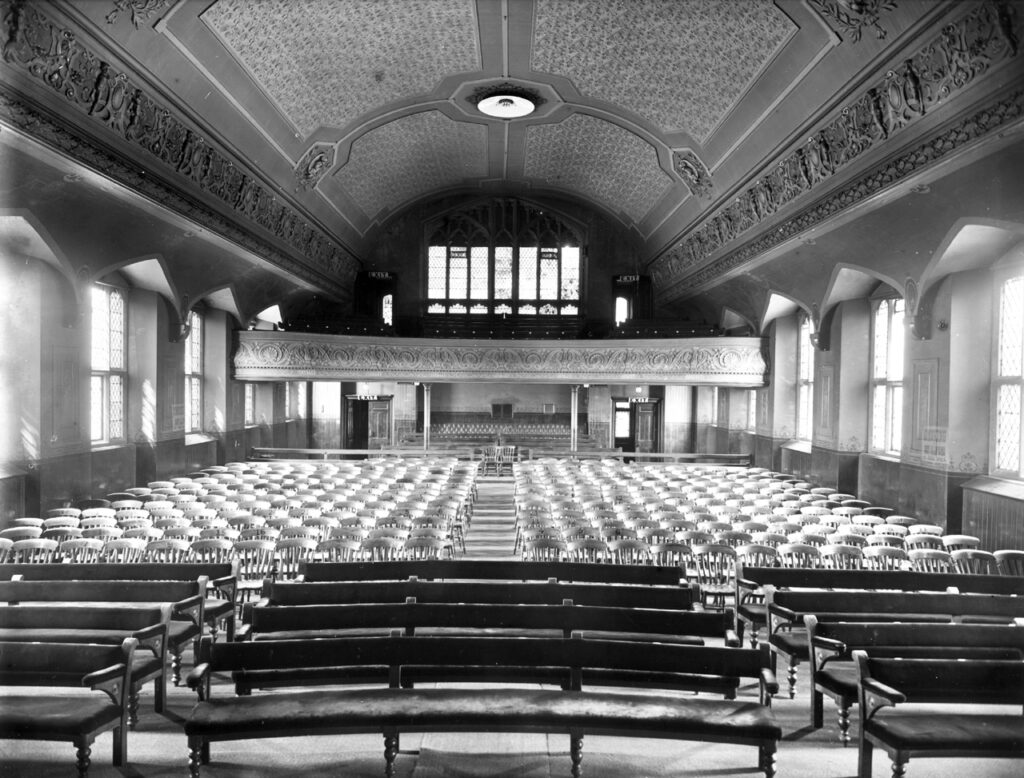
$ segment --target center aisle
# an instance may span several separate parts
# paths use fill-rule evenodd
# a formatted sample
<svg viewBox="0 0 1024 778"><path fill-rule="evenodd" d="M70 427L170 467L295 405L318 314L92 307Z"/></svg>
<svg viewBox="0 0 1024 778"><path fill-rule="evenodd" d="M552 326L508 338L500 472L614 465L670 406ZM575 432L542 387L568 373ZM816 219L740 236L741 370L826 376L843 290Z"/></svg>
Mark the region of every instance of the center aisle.
<svg viewBox="0 0 1024 778"><path fill-rule="evenodd" d="M471 521L465 536L466 552L459 558L480 559L515 559L514 551L515 539L515 515L513 495L514 482L511 476L481 476L476 480L478 492Z"/></svg>

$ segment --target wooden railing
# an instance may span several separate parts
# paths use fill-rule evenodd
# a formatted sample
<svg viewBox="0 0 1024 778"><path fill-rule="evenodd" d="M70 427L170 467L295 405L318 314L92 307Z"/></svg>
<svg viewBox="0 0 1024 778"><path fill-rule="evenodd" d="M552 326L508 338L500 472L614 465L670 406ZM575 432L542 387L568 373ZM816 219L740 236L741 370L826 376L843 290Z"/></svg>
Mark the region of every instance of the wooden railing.
<svg viewBox="0 0 1024 778"><path fill-rule="evenodd" d="M564 448L554 449L530 447L517 447L517 455L521 461L545 457L586 459L601 458L627 458L635 461L733 465L738 466L751 466L753 455L747 454L682 452L624 452L621 448L573 450ZM253 447L248 458L255 460L372 458L393 456L406 457L440 456L479 461L482 457L483 447L433 449L411 448L358 449L350 448L327 449Z"/></svg>

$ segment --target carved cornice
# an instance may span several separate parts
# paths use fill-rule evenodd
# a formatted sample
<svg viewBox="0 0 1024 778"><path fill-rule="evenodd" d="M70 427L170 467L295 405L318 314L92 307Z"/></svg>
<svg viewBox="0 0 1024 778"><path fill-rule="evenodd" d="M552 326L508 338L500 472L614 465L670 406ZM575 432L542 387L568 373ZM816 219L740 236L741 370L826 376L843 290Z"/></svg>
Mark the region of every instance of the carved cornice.
<svg viewBox="0 0 1024 778"><path fill-rule="evenodd" d="M299 190L309 190L315 188L319 182L334 165L336 151L334 145L329 143L316 143L307 150L297 164L294 171Z"/></svg>
<svg viewBox="0 0 1024 778"><path fill-rule="evenodd" d="M151 16L164 10L169 4L171 0L113 0L115 8L105 17L106 24L115 24L120 14L125 11L130 12L131 21L135 28L139 29L144 22L148 21Z"/></svg>
<svg viewBox="0 0 1024 778"><path fill-rule="evenodd" d="M673 166L675 170L682 178L692 193L702 199L707 199L712 195L713 183L708 169L695 153L688 149L673 153Z"/></svg>
<svg viewBox="0 0 1024 778"><path fill-rule="evenodd" d="M241 168L136 83L77 40L74 31L57 26L41 13L39 5L0 0L0 15L7 32L2 57L9 67L53 90L72 108L141 151L164 171L220 201L236 215L257 226L294 251L294 257L287 262L288 270L307 263L314 272L326 274L343 287L354 278L359 263L351 254L331 240L290 205L278 199L263 183ZM121 162L120 167L131 169L132 165ZM316 280L324 286L324 277Z"/></svg>
<svg viewBox="0 0 1024 778"><path fill-rule="evenodd" d="M864 198L856 191L864 186L865 179L826 201L827 205L810 208L772 233L717 261L697 274L695 269L731 242L766 222L788 205L838 173L977 81L985 72L1017 55L1021 16L1007 3L988 0L948 25L897 68L891 70L846 105L832 121L791 152L764 175L749 184L740 194L651 264L651 274L656 283L666 289L687 279L691 288L741 264L821 219L808 218L809 212L821 212L821 218L834 215L834 205L845 202L843 208ZM897 171L899 179L984 133L969 125L973 118L965 120L930 152L926 145L905 156ZM977 115L985 120L985 132L1003 124L987 114L994 112L1008 120L1021 96L1017 94ZM666 291L665 299L673 299L691 290ZM927 156L910 170L903 170L906 163ZM802 218L806 223L795 231L793 223Z"/></svg>
<svg viewBox="0 0 1024 778"><path fill-rule="evenodd" d="M313 380L408 380L432 382L475 381L549 383L650 383L755 387L765 385L766 366L760 338L712 338L628 341L488 341L484 343L460 340L388 339L260 331L239 331L234 357L234 378L249 381Z"/></svg>

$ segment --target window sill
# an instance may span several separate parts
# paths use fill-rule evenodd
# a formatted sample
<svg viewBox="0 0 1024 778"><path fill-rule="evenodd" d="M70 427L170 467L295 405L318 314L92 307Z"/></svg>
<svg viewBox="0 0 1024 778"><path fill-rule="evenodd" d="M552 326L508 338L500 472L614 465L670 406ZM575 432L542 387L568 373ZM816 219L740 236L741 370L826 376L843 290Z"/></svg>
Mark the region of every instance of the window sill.
<svg viewBox="0 0 1024 778"><path fill-rule="evenodd" d="M1006 498L1024 501L1024 482L1007 477L990 476L986 475L976 477L964 483L962 488Z"/></svg>
<svg viewBox="0 0 1024 778"><path fill-rule="evenodd" d="M802 440L793 440L784 444L780 447L781 449L799 452L808 454L812 453L812 444L810 441Z"/></svg>
<svg viewBox="0 0 1024 778"><path fill-rule="evenodd" d="M868 456L876 460L892 464L900 464L902 460L899 454L874 451L863 452L863 456Z"/></svg>
<svg viewBox="0 0 1024 778"><path fill-rule="evenodd" d="M90 452L94 453L112 451L127 448L129 444L126 442L104 442L91 445L90 448Z"/></svg>
<svg viewBox="0 0 1024 778"><path fill-rule="evenodd" d="M217 440L214 436L204 433L189 433L185 435L185 446L198 445L211 442Z"/></svg>

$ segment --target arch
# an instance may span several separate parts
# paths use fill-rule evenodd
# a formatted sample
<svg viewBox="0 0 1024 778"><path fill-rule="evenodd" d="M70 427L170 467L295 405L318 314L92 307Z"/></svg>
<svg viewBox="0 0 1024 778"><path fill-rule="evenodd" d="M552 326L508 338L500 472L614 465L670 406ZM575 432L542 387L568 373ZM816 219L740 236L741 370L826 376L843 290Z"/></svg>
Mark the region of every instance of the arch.
<svg viewBox="0 0 1024 778"><path fill-rule="evenodd" d="M65 306L65 323L73 322L81 315L85 289L87 285L83 272L88 273L87 268L76 269L59 244L39 219L28 209L0 209L0 254L8 256L19 256L38 260L52 267L67 284L60 287Z"/></svg>
<svg viewBox="0 0 1024 778"><path fill-rule="evenodd" d="M812 319L812 323L817 325L811 308L790 296L776 291L770 291L760 318L758 332L763 332L769 324L776 319L795 313L802 310Z"/></svg>
<svg viewBox="0 0 1024 778"><path fill-rule="evenodd" d="M887 284L903 296L905 292L903 284L890 276L862 266L846 263L839 263L834 268L821 305L823 317L830 315L838 304L845 301L869 297L879 282Z"/></svg>
<svg viewBox="0 0 1024 778"><path fill-rule="evenodd" d="M931 339L931 311L941 280L954 273L989 267L1008 254L1014 246L1024 241L1024 223L975 217L965 217L956 221L944 236L918 281L907 279L905 295L907 306L907 313L911 318L913 335L920 339Z"/></svg>
<svg viewBox="0 0 1024 778"><path fill-rule="evenodd" d="M729 306L723 306L719 318L719 327L721 331L726 333L737 328L745 327L752 333L758 332L755 324L748 318Z"/></svg>
<svg viewBox="0 0 1024 778"><path fill-rule="evenodd" d="M144 289L156 293L165 304L168 312L169 336L171 342L178 342L188 335L188 313L192 306L187 295L180 295L170 273L165 257L158 252L115 262L100 269L91 277L97 279L116 271L126 278L134 288Z"/></svg>
<svg viewBox="0 0 1024 778"><path fill-rule="evenodd" d="M250 317L244 316L239 305L237 291L234 283L229 283L203 292L198 299L205 302L212 307L226 311L234 317L238 325L242 326L248 323Z"/></svg>

